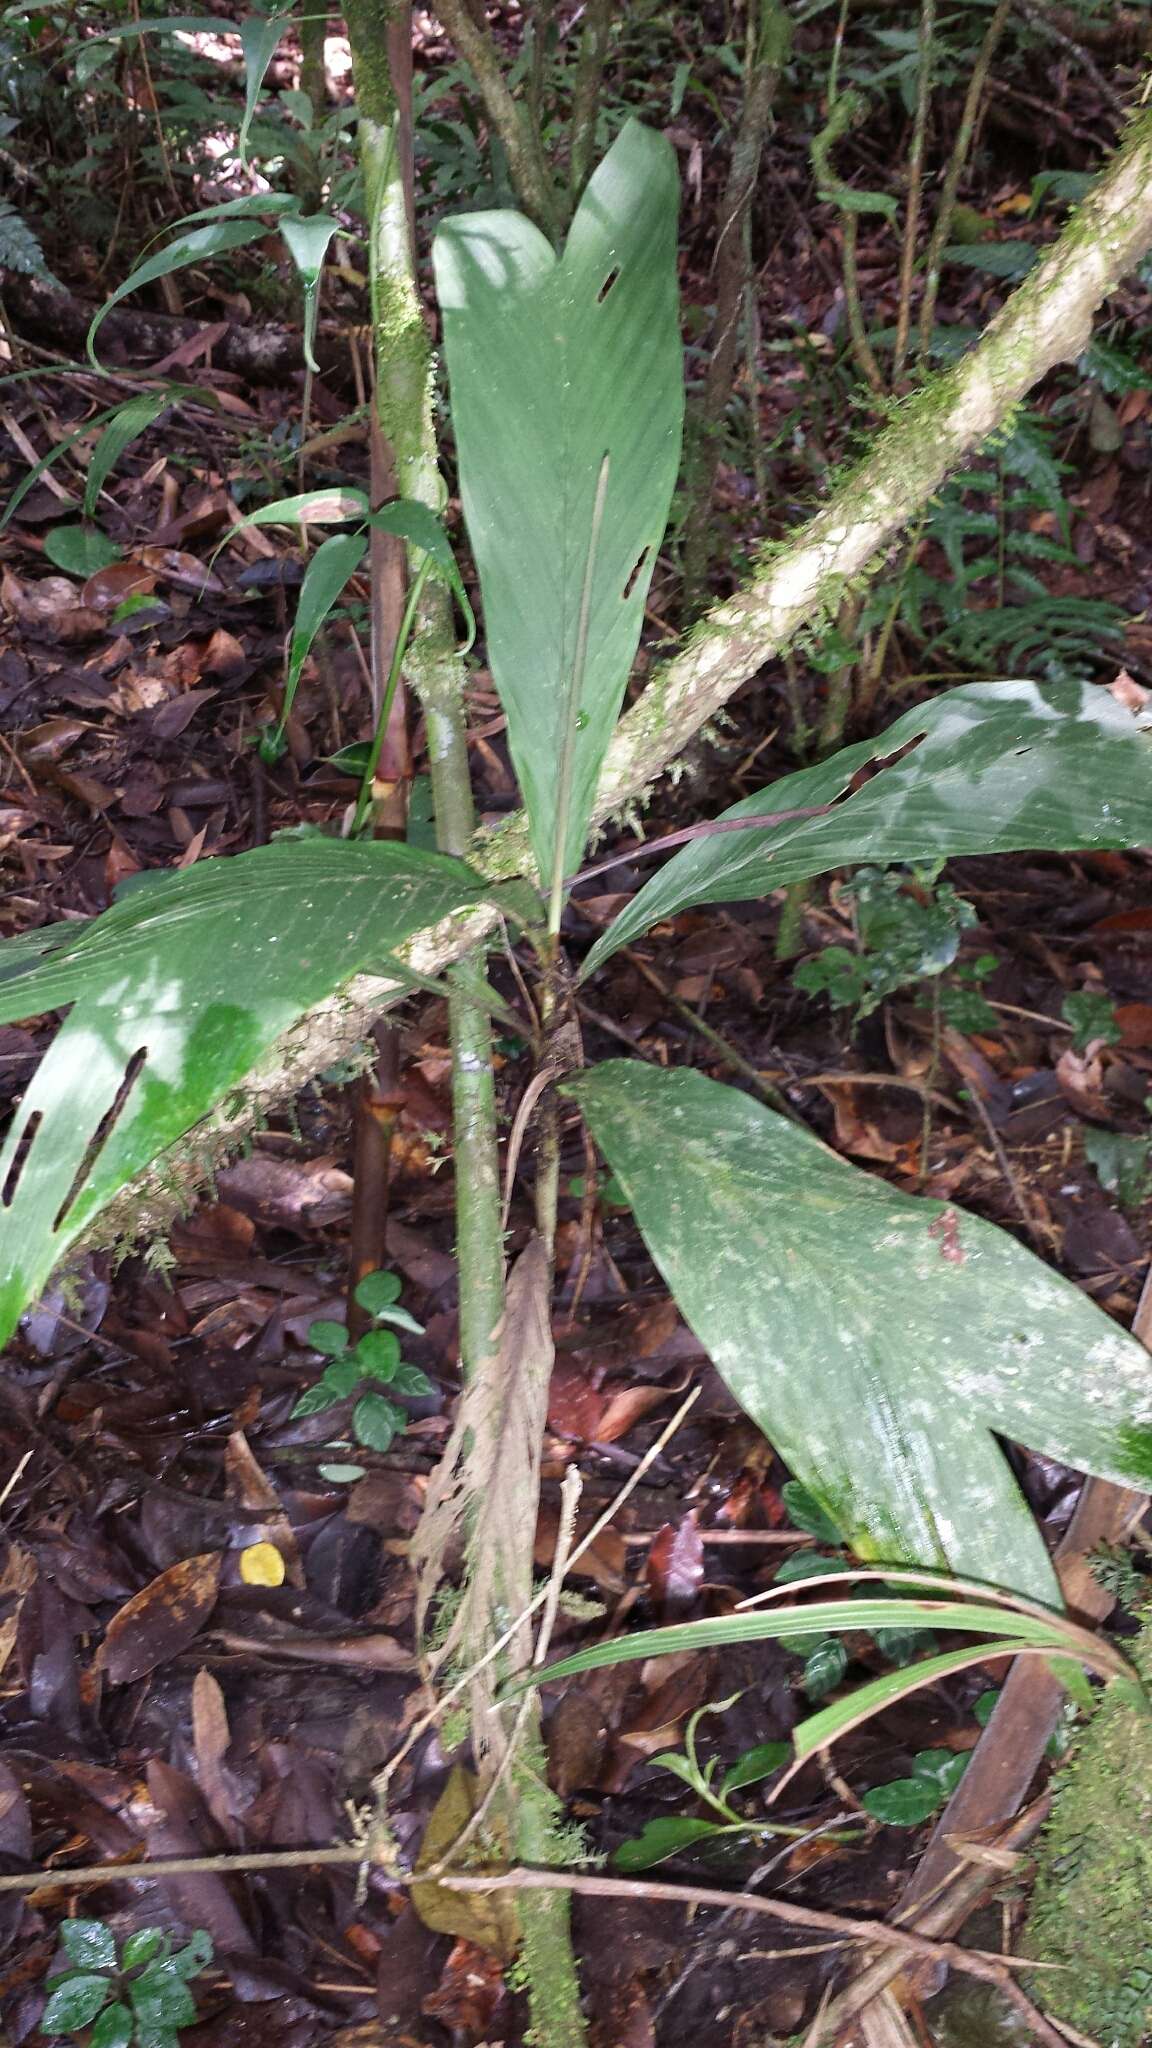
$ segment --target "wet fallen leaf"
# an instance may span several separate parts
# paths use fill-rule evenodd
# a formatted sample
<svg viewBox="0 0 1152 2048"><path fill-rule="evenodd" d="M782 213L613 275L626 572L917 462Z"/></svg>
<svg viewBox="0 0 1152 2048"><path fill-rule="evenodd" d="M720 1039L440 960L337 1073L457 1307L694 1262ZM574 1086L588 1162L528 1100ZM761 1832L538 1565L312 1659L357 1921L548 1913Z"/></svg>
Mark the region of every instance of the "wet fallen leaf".
<svg viewBox="0 0 1152 2048"><path fill-rule="evenodd" d="M153 573L139 564L131 561L118 561L107 565L93 573L84 584L81 593L81 604L99 611L113 610L131 596L149 595L155 589L156 579Z"/></svg>
<svg viewBox="0 0 1152 2048"><path fill-rule="evenodd" d="M423 1923L435 1932L451 1934L509 1961L517 1946L516 1912L511 1897L505 1893L490 1894L448 1891L435 1881L420 1881L417 1876L410 1888L410 1902ZM416 1864L417 1873L436 1864L447 1854L472 1817L478 1801L476 1776L459 1765L452 1769L429 1820Z"/></svg>
<svg viewBox="0 0 1152 2048"><path fill-rule="evenodd" d="M251 1586L276 1587L285 1582L285 1560L274 1544L267 1542L260 1542L246 1548L241 1554L239 1564L240 1577L244 1583Z"/></svg>
<svg viewBox="0 0 1152 2048"><path fill-rule="evenodd" d="M704 1568L704 1547L694 1512L690 1512L677 1523L666 1523L657 1533L649 1549L646 1564L646 1577L651 1594L666 1613L675 1613L691 1603L702 1580Z"/></svg>
<svg viewBox="0 0 1152 2048"><path fill-rule="evenodd" d="M1152 1003L1133 1002L1116 1006L1114 1013L1116 1023L1121 1033L1121 1043L1128 1048L1143 1048L1152 1047Z"/></svg>
<svg viewBox="0 0 1152 2048"><path fill-rule="evenodd" d="M158 1576L121 1607L110 1623L94 1662L112 1684L127 1684L172 1659L194 1639L213 1610L219 1586L221 1559L217 1553L206 1553L179 1562Z"/></svg>
<svg viewBox="0 0 1152 2048"><path fill-rule="evenodd" d="M154 571L158 579L174 588L196 595L224 595L224 586L218 577L194 556L176 549L145 547L140 552L140 559L149 570Z"/></svg>
<svg viewBox="0 0 1152 2048"><path fill-rule="evenodd" d="M456 1942L447 1959L438 1986L422 2000L421 2010L425 2015L438 2021L457 2038L465 2034L478 2040L487 2034L505 1995L503 1963L499 1957L465 1939Z"/></svg>

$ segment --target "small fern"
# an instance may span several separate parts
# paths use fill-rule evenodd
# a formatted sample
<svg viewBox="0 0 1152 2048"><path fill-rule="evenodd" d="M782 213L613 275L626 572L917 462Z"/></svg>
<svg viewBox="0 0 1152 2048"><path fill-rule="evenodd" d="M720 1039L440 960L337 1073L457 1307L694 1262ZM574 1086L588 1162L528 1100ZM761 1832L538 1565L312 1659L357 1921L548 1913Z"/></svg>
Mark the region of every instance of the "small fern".
<svg viewBox="0 0 1152 2048"><path fill-rule="evenodd" d="M55 284L56 280L47 265L40 242L21 214L8 201L0 199L0 272L13 271L32 276L46 283Z"/></svg>
<svg viewBox="0 0 1152 2048"><path fill-rule="evenodd" d="M904 570L898 593L882 581L872 588L861 622L864 630L879 628L896 605L896 625L927 657L983 675L1024 675L1059 682L1089 679L1103 659L1116 658L1126 621L1122 607L1104 600L1052 595L1043 578L1047 567L1079 567L1070 547L1069 509L1063 483L1069 468L1055 455L1052 424L1039 413L1019 413L1011 427L986 445L978 465L945 485L924 521L920 557ZM838 660L852 658L833 648Z"/></svg>

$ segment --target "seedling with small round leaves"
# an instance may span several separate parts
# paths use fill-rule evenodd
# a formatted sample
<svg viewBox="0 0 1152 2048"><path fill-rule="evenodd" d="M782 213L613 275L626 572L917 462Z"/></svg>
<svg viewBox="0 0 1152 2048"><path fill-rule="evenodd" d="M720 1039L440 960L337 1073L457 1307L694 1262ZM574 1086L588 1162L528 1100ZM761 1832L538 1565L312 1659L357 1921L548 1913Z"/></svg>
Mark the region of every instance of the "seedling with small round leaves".
<svg viewBox="0 0 1152 2048"><path fill-rule="evenodd" d="M357 1398L351 1419L352 1438L362 1447L384 1453L409 1421L407 1410L377 1388L382 1384L398 1395L421 1396L432 1391L427 1375L403 1359L397 1329L422 1335L422 1327L398 1302L402 1282L396 1273L377 1271L366 1276L355 1290L355 1301L372 1317L374 1326L351 1345L345 1324L332 1320L317 1320L309 1327L309 1343L330 1360L319 1379L299 1397L292 1411L294 1418L322 1412L357 1392L366 1383L373 1383ZM363 1477L362 1467L350 1465L322 1466L323 1476L340 1481Z"/></svg>
<svg viewBox="0 0 1152 2048"><path fill-rule="evenodd" d="M113 1931L103 1920L65 1920L60 1929L60 1944L69 1967L47 1979L48 1999L39 2024L44 2035L87 2035L87 2048L178 2048L179 2030L196 2022L198 2014L187 1984L212 1961L213 1943L205 1930L195 1930L184 1948L174 1949L172 1937L159 1927L145 1927L128 1936L119 1951Z"/></svg>

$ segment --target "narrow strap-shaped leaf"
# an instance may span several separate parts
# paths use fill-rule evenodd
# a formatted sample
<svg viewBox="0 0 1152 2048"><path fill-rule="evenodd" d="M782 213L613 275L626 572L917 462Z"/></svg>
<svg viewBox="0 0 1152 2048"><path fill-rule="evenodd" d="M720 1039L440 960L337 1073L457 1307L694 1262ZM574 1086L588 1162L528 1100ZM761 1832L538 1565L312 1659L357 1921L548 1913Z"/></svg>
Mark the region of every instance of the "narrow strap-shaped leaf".
<svg viewBox="0 0 1152 2048"><path fill-rule="evenodd" d="M94 515L100 494L108 477L130 445L153 424L171 402L171 394L164 390L144 392L116 409L91 455L86 482L83 509L86 518Z"/></svg>
<svg viewBox="0 0 1152 2048"><path fill-rule="evenodd" d="M287 14L271 14L246 17L238 26L245 67L246 91L245 106L237 143L238 153L242 163L247 163L247 140L259 97L261 87L270 62L288 27Z"/></svg>
<svg viewBox="0 0 1152 2048"><path fill-rule="evenodd" d="M290 714L304 663L318 632L333 608L343 589L362 561L367 547L367 539L361 534L331 536L322 543L310 559L303 580L290 642L282 721Z"/></svg>
<svg viewBox="0 0 1152 2048"><path fill-rule="evenodd" d="M252 224L248 219L222 219L186 233L140 264L112 294L96 314L89 328L86 345L89 358L96 368L100 367L95 351L95 339L102 323L115 306L134 291L178 270L245 246L258 238L265 231L260 223Z"/></svg>

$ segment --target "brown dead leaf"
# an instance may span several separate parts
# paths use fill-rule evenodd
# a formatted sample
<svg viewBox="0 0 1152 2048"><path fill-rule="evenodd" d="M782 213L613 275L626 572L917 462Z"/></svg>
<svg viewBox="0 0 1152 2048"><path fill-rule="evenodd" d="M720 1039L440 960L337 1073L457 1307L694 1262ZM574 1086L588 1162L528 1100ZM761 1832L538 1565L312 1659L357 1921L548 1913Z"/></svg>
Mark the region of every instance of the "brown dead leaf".
<svg viewBox="0 0 1152 2048"><path fill-rule="evenodd" d="M132 561L118 561L101 568L88 578L81 591L81 603L98 611L111 611L131 596L150 595L155 588L156 578L149 570Z"/></svg>
<svg viewBox="0 0 1152 2048"><path fill-rule="evenodd" d="M509 1961L515 1952L518 1936L514 1903L508 1893L452 1892L434 1881L413 1881L408 1896L421 1921L434 1932L451 1934ZM440 1863L472 1818L478 1804L478 1781L473 1773L458 1764L450 1773L427 1826L416 1865L417 1872Z"/></svg>
<svg viewBox="0 0 1152 2048"><path fill-rule="evenodd" d="M1078 1113L1097 1119L1108 1119L1110 1106L1103 1093L1102 1041L1093 1041L1082 1054L1067 1046L1056 1061L1055 1072L1061 1091Z"/></svg>
<svg viewBox="0 0 1152 2048"><path fill-rule="evenodd" d="M275 1487L259 1465L243 1432L238 1429L229 1437L225 1452L225 1475L228 1494L249 1514L262 1517L250 1524L247 1534L248 1542L271 1541L283 1559L287 1581L300 1589L306 1585L303 1565L293 1529Z"/></svg>
<svg viewBox="0 0 1152 2048"><path fill-rule="evenodd" d="M224 1697L219 1683L207 1668L200 1668L192 1686L192 1727L197 1783L211 1814L227 1840L234 1842L240 1838L233 1816L236 1808L236 1787L225 1767L225 1759L232 1739Z"/></svg>
<svg viewBox="0 0 1152 2048"><path fill-rule="evenodd" d="M146 547L140 550L140 560L158 579L171 587L195 595L224 595L224 584L194 556L177 549Z"/></svg>
<svg viewBox="0 0 1152 2048"><path fill-rule="evenodd" d="M242 645L236 637L222 628L218 628L209 639L202 658L202 673L224 680L232 679L243 673L248 666L248 658Z"/></svg>
<svg viewBox="0 0 1152 2048"><path fill-rule="evenodd" d="M151 732L158 738L170 740L180 736L200 709L217 696L218 692L213 688L188 690L180 697L173 698L162 704L154 711L149 722Z"/></svg>
<svg viewBox="0 0 1152 2048"><path fill-rule="evenodd" d="M1121 1043L1127 1048L1143 1048L1152 1047L1152 1004L1135 1002L1117 1006L1114 1012L1115 1020L1121 1032Z"/></svg>
<svg viewBox="0 0 1152 2048"><path fill-rule="evenodd" d="M635 1424L657 1408L685 1391L686 1382L682 1380L671 1386L648 1383L623 1388L611 1394L605 1405L596 1434L596 1442L610 1444L626 1436Z"/></svg>
<svg viewBox="0 0 1152 2048"><path fill-rule="evenodd" d="M222 1562L218 1553L205 1553L179 1562L158 1576L121 1607L109 1624L94 1663L113 1685L127 1684L174 1658L194 1640L215 1606Z"/></svg>
<svg viewBox="0 0 1152 2048"><path fill-rule="evenodd" d="M458 1940L449 1955L436 1988L423 1999L421 2009L425 2016L435 2019L457 2040L465 2036L478 2041L488 2035L499 2008L505 1997L504 1966L500 1957L487 1952L469 1940Z"/></svg>
<svg viewBox="0 0 1152 2048"><path fill-rule="evenodd" d="M1106 687L1116 701L1135 714L1143 713L1152 699L1152 691L1139 683L1123 668Z"/></svg>
<svg viewBox="0 0 1152 2048"><path fill-rule="evenodd" d="M657 1533L649 1549L645 1567L648 1586L655 1601L668 1613L675 1613L691 1603L703 1579L704 1567L704 1547L694 1510L675 1523L665 1523Z"/></svg>

